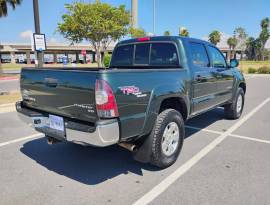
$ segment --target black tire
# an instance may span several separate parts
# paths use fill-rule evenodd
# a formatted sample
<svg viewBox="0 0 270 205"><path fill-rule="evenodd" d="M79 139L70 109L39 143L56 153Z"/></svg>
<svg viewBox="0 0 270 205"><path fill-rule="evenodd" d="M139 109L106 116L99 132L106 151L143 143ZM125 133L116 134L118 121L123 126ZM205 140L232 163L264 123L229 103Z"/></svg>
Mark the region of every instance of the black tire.
<svg viewBox="0 0 270 205"><path fill-rule="evenodd" d="M177 159L182 148L183 143L185 134L184 122L182 117L180 113L177 111L173 109L166 109L158 115L155 125L151 133L153 140L152 145L151 164L161 168L165 168L171 166ZM162 139L163 133L167 125L172 122L174 122L177 124L179 131L179 139L178 144L174 152L169 156L165 155L162 150Z"/></svg>
<svg viewBox="0 0 270 205"><path fill-rule="evenodd" d="M229 104L224 106L224 113L226 118L229 119L237 119L241 116L244 106L245 99L245 95L243 89L239 87L237 90L236 96L235 94L233 101ZM242 103L241 110L237 111L237 103L238 99L241 95L242 99Z"/></svg>

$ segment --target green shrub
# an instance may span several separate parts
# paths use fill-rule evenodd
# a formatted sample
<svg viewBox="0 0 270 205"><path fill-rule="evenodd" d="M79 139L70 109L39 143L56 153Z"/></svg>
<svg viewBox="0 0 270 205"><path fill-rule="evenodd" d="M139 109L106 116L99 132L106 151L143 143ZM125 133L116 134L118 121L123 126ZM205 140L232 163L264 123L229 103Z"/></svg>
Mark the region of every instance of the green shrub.
<svg viewBox="0 0 270 205"><path fill-rule="evenodd" d="M264 67L260 67L258 70L258 73L263 74L270 74L270 66L262 66Z"/></svg>
<svg viewBox="0 0 270 205"><path fill-rule="evenodd" d="M104 59L104 65L106 68L109 67L111 59L111 54L107 54L109 53L105 54Z"/></svg>
<svg viewBox="0 0 270 205"><path fill-rule="evenodd" d="M254 68L252 67L251 67L248 68L248 73L252 73L250 74L255 73L258 71Z"/></svg>

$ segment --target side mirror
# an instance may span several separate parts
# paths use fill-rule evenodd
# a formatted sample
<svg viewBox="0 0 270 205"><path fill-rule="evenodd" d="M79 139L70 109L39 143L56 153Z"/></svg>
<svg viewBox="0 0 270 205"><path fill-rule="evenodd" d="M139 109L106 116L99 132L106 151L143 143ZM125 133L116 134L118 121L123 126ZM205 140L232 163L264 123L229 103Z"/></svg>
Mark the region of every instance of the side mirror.
<svg viewBox="0 0 270 205"><path fill-rule="evenodd" d="M239 63L237 59L231 59L230 62L230 67L233 68L240 66L239 65Z"/></svg>

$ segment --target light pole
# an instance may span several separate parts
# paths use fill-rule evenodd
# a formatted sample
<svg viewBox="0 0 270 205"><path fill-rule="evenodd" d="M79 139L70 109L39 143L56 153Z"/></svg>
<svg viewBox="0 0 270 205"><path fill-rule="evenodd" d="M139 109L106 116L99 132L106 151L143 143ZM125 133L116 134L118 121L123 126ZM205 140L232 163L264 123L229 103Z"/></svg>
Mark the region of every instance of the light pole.
<svg viewBox="0 0 270 205"><path fill-rule="evenodd" d="M3 73L2 68L2 56L1 51L3 48L2 44L1 46L1 40L0 43L0 74L2 74Z"/></svg>
<svg viewBox="0 0 270 205"><path fill-rule="evenodd" d="M153 0L153 33L155 36L156 24L155 26L156 22L156 0Z"/></svg>
<svg viewBox="0 0 270 205"><path fill-rule="evenodd" d="M137 28L138 26L138 0L132 0L132 15L131 13L132 17L131 15L132 28Z"/></svg>
<svg viewBox="0 0 270 205"><path fill-rule="evenodd" d="M36 34L40 34L40 24L39 13L39 9L38 0L33 0L33 4L34 16L35 32ZM38 62L38 67L42 67L43 65L43 52L41 51L36 51L36 54Z"/></svg>

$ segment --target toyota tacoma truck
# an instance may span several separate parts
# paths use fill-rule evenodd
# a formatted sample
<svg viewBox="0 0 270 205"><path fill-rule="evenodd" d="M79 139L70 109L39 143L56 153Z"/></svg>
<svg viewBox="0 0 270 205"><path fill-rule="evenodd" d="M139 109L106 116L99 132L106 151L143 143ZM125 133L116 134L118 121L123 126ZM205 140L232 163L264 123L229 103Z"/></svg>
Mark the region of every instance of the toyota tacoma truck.
<svg viewBox="0 0 270 205"><path fill-rule="evenodd" d="M193 117L217 107L224 108L225 117L231 119L238 119L243 111L246 88L245 80L242 74L237 68L238 64L237 60L233 59L228 63L220 50L209 42L196 39L172 36L159 36L139 38L121 41L115 46L109 68L75 68L71 69L63 68L22 68L20 83L21 87L22 101L16 103L16 107L19 117L40 132L45 134L50 144L62 141L67 141L85 145L103 147L117 144L132 151L135 159L141 162L150 163L161 168L167 167L173 164L179 155L185 138L185 121Z"/></svg>

